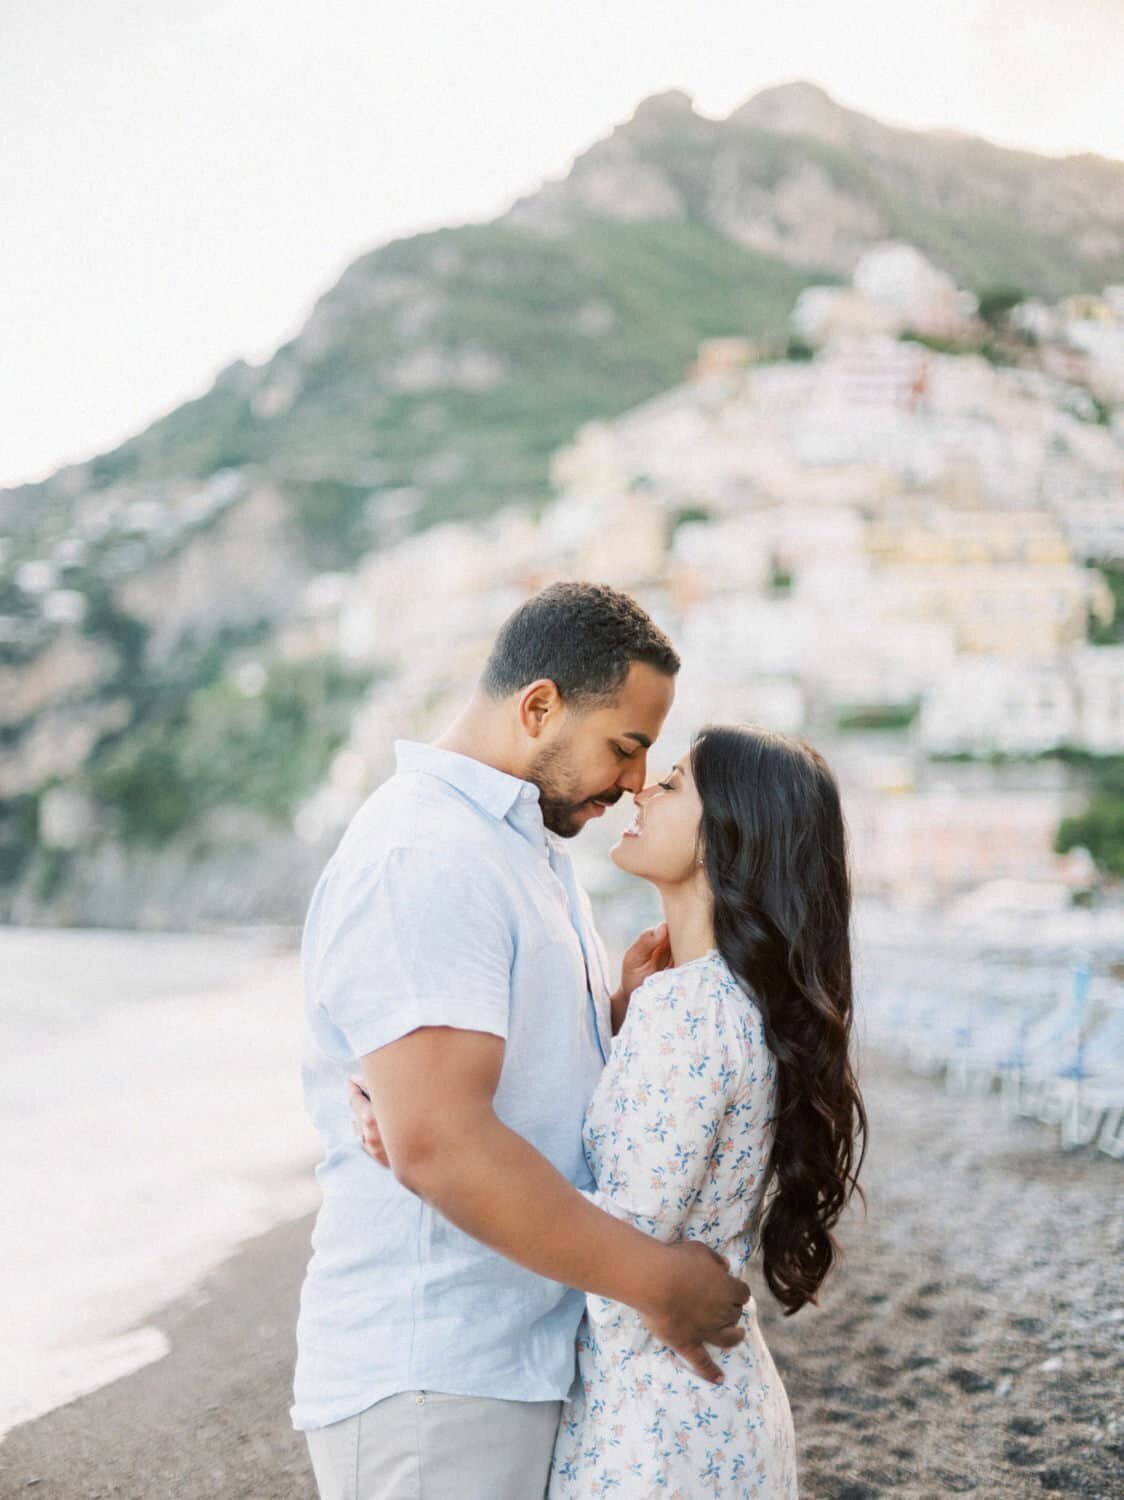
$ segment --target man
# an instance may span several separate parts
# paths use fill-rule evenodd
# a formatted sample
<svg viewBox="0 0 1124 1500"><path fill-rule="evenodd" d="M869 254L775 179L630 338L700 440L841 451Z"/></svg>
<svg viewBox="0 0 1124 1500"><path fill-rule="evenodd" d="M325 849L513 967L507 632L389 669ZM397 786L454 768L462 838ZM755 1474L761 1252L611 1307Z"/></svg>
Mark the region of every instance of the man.
<svg viewBox="0 0 1124 1500"><path fill-rule="evenodd" d="M700 1242L666 1246L595 1208L578 1190L593 1187L581 1146L582 1118L628 1000L628 987L610 996L605 955L563 843L646 779L646 753L670 709L679 662L670 642L633 600L604 586L559 583L530 598L503 625L470 705L435 746L398 742L396 775L374 792L351 823L312 896L302 947L307 999L306 1099L327 1148L318 1175L324 1194L301 1300L293 1421L307 1436L322 1500L527 1500L545 1489L559 1412L575 1376L575 1336L588 1290L629 1304L706 1379L722 1378L704 1343L733 1347L747 1288ZM376 1169L353 1136L345 1078L358 1066L375 1107L390 1172ZM626 987L658 963L650 933L629 951Z"/></svg>

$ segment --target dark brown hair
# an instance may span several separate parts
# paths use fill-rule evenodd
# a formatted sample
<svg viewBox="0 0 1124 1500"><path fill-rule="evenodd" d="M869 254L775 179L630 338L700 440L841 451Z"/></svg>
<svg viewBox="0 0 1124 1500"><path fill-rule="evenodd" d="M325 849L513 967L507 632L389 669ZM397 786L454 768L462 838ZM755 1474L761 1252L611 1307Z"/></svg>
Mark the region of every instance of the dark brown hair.
<svg viewBox="0 0 1124 1500"><path fill-rule="evenodd" d="M503 624L484 670L481 686L494 698L505 697L539 678L552 679L563 699L578 707L614 700L634 662L645 662L670 678L679 671L680 661L669 639L633 598L604 584L565 581L548 586L524 602Z"/></svg>
<svg viewBox="0 0 1124 1500"><path fill-rule="evenodd" d="M768 1045L778 1064L775 1134L768 1169L760 1241L767 1284L789 1314L812 1301L839 1252L832 1230L854 1188L866 1146L867 1119L850 1058L853 1000L850 943L850 894L845 827L837 784L824 759L808 744L754 726L705 727L692 745L692 771L702 804L701 853L713 896L715 940L724 960L760 1005Z"/></svg>

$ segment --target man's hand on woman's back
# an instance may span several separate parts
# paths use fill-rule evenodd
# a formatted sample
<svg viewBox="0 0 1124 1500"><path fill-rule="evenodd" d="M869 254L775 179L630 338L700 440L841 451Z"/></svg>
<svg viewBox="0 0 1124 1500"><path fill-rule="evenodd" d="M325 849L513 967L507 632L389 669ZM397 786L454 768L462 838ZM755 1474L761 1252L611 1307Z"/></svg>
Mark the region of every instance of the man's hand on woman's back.
<svg viewBox="0 0 1124 1500"><path fill-rule="evenodd" d="M683 1241L664 1247L661 1265L664 1273L647 1306L638 1309L655 1340L672 1348L704 1379L714 1383L722 1380L721 1370L704 1345L730 1348L746 1337L740 1323L742 1311L751 1294L748 1285L729 1274L729 1261L699 1241ZM388 1168L390 1164L369 1095L360 1080L349 1079L349 1097L355 1131L365 1152L377 1163Z"/></svg>
<svg viewBox="0 0 1124 1500"><path fill-rule="evenodd" d="M670 1270L663 1292L663 1306L655 1310L637 1309L656 1342L668 1345L704 1379L716 1383L723 1379L721 1370L704 1345L731 1348L745 1340L745 1330L739 1325L743 1309L751 1294L748 1284L730 1275L728 1259L700 1241L679 1241L667 1246Z"/></svg>

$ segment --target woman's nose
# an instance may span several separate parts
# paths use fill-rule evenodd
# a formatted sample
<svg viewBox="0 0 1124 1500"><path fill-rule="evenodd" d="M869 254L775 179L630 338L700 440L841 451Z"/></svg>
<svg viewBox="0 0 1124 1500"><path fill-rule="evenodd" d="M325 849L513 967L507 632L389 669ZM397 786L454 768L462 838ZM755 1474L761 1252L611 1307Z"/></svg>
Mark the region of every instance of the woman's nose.
<svg viewBox="0 0 1124 1500"><path fill-rule="evenodd" d="M638 805L643 806L646 801L649 800L653 792L658 790L654 783L634 793L634 802Z"/></svg>

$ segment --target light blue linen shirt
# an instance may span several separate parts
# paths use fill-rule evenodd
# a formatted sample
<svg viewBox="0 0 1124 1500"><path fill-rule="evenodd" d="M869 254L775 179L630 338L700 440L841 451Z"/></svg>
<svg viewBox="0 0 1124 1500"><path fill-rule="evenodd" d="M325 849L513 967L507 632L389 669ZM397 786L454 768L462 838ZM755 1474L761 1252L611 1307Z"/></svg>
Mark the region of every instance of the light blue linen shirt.
<svg viewBox="0 0 1124 1500"><path fill-rule="evenodd" d="M498 1117L532 1144L579 1190L593 1188L580 1137L584 1114L611 1047L608 966L587 898L577 882L563 842L544 828L536 787L468 757L418 743L397 741L397 772L371 795L352 821L313 893L301 944L306 996L305 1100L326 1152L316 1172L323 1194L301 1299L292 1421L300 1431L329 1425L399 1391L414 1389L532 1401L565 1398L575 1378L575 1336L584 1305L584 1295L524 1269L465 1234L364 1154L352 1130L346 1082L359 1057L425 1025L483 1030L505 1038L505 1054L494 1106Z"/></svg>

